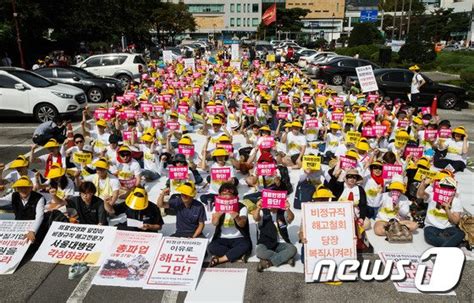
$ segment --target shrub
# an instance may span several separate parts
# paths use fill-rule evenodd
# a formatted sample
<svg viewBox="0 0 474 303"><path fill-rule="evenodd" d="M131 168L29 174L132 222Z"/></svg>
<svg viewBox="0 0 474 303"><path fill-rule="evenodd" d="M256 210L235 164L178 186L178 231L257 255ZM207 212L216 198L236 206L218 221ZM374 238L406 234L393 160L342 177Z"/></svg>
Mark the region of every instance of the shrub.
<svg viewBox="0 0 474 303"><path fill-rule="evenodd" d="M414 39L410 39L402 46L399 52L399 56L401 61L412 62L418 64L428 63L434 61L436 58L436 54L434 50L434 46L430 43Z"/></svg>
<svg viewBox="0 0 474 303"><path fill-rule="evenodd" d="M471 85L474 86L474 67L472 66L461 70L460 77L462 80Z"/></svg>
<svg viewBox="0 0 474 303"><path fill-rule="evenodd" d="M358 23L355 24L348 41L350 47L362 45L371 45L382 40L382 37L376 26L372 23Z"/></svg>

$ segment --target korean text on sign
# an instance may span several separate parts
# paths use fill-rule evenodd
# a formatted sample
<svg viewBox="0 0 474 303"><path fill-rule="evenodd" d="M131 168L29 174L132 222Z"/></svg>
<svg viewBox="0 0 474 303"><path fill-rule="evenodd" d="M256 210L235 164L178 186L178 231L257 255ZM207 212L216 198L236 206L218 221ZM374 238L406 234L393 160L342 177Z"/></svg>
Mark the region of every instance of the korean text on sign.
<svg viewBox="0 0 474 303"><path fill-rule="evenodd" d="M287 194L287 192L285 191L272 190L264 189L262 192L262 207L265 208L277 208L284 209L286 204Z"/></svg>
<svg viewBox="0 0 474 303"><path fill-rule="evenodd" d="M216 196L215 199L215 210L218 212L229 213L234 212L238 212L239 210L238 198L236 197L228 197Z"/></svg>

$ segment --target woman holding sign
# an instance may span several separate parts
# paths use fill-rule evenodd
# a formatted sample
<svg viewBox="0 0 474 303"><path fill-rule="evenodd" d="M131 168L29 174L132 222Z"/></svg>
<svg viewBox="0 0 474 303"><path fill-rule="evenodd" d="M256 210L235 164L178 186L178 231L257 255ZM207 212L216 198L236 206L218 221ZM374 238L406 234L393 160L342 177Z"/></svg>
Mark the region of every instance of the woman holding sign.
<svg viewBox="0 0 474 303"><path fill-rule="evenodd" d="M245 263L252 249L248 220L247 216L248 212L246 207L238 201L238 192L236 187L230 183L224 183L219 190L219 195L215 199L215 205L212 216L212 223L216 228L213 239L208 246L208 250L212 256L210 264L210 268L222 263L233 262L242 259Z"/></svg>
<svg viewBox="0 0 474 303"><path fill-rule="evenodd" d="M460 221L463 212L463 208L460 200L456 193L457 183L452 177L448 176L428 188L430 182L428 178L421 183L418 192L418 197L424 199L425 202L428 202L428 208L425 221L424 234L425 241L429 244L438 247L458 247L463 240L465 235L463 231L456 226Z"/></svg>
<svg viewBox="0 0 474 303"><path fill-rule="evenodd" d="M451 166L453 170L457 172L460 171L462 172L466 168L467 156L469 148L468 140L468 136L464 127L460 126L455 128L452 132L452 138L446 140L438 145L438 148L440 151L436 152L434 158L434 166L442 169ZM442 157L441 151L446 151L446 155Z"/></svg>

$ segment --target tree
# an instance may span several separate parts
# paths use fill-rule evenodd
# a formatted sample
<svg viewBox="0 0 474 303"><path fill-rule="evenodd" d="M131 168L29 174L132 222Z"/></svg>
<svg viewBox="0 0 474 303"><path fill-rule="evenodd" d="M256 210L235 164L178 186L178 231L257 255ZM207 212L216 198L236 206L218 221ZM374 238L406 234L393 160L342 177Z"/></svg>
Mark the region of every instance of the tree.
<svg viewBox="0 0 474 303"><path fill-rule="evenodd" d="M406 40L406 42L401 48L399 52L399 56L400 60L409 62L410 63L415 63L419 64L431 62L436 59L436 54L434 49L434 45L432 42L424 40L418 38L418 35L416 31L411 32Z"/></svg>
<svg viewBox="0 0 474 303"><path fill-rule="evenodd" d="M257 30L259 36L262 37L265 30L267 34L271 34L276 33L277 29L283 32L300 32L303 26L303 22L300 20L304 17L310 12L310 10L298 8L287 9L285 8L281 8L277 6L277 21L267 26L262 22L259 26Z"/></svg>
<svg viewBox="0 0 474 303"><path fill-rule="evenodd" d="M409 1L411 0L385 0L383 1L379 1L379 5L378 6L380 11L391 12L393 12L395 8L395 3L397 4L396 8L397 8L396 12L402 12L402 6L405 12L405 15L407 15L409 8ZM425 11L425 7L424 2L423 4L421 0L412 0L412 15L420 15L424 13ZM405 1L405 2L403 6L403 1ZM399 15L401 14L396 14Z"/></svg>
<svg viewBox="0 0 474 303"><path fill-rule="evenodd" d="M382 38L381 34L378 30L375 24L371 23L356 23L353 28L350 35L348 44L350 48L351 47L362 45L370 45L379 42L381 42Z"/></svg>
<svg viewBox="0 0 474 303"><path fill-rule="evenodd" d="M159 34L165 32L170 36L173 41L177 35L181 34L187 31L195 31L197 25L195 20L191 13L188 10L187 6L183 3L173 4L175 3L162 3L159 7L154 9L151 13L150 18L150 22L156 30L158 35L160 36L160 40L163 41L164 37Z"/></svg>

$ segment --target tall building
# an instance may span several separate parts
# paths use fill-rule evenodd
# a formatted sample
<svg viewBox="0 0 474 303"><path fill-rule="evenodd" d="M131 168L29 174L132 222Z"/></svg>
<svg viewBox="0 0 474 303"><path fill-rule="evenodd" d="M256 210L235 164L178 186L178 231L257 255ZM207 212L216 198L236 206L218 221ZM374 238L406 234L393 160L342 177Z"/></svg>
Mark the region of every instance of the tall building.
<svg viewBox="0 0 474 303"><path fill-rule="evenodd" d="M451 8L455 10L452 11L456 13L465 12L471 12L473 9L474 4L474 0L440 0L440 2L439 7L442 8L447 9Z"/></svg>
<svg viewBox="0 0 474 303"><path fill-rule="evenodd" d="M345 7L345 0L286 0L286 9L297 8L308 9L310 12L303 19L303 27L302 31L310 33L313 37L321 37L328 41L335 40L340 37L343 29L343 23Z"/></svg>
<svg viewBox="0 0 474 303"><path fill-rule="evenodd" d="M197 24L195 35L218 35L223 34L226 36L231 36L236 34L239 36L247 36L256 31L261 21L262 11L262 0L171 0L167 2L172 2L176 3L181 2L186 4L189 12L193 15Z"/></svg>

